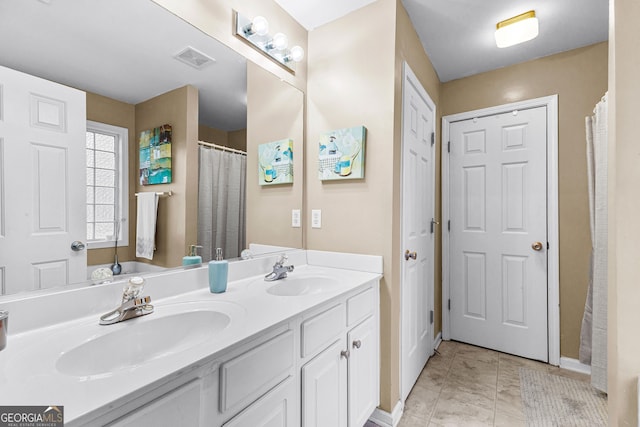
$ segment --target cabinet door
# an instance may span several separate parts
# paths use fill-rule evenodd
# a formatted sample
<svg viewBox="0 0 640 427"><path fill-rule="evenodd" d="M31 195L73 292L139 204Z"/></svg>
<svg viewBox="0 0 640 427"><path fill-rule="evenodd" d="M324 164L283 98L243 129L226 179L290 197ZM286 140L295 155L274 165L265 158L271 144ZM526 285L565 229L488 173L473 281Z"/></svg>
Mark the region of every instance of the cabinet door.
<svg viewBox="0 0 640 427"><path fill-rule="evenodd" d="M347 395L346 391L347 363L347 358L340 353L347 349L345 339L341 338L305 365L302 369L302 427L346 427L347 415Z"/></svg>
<svg viewBox="0 0 640 427"><path fill-rule="evenodd" d="M350 354L348 363L349 427L362 427L378 405L379 395L379 369L378 360L379 354L377 321L375 316L370 316L348 333L348 343Z"/></svg>

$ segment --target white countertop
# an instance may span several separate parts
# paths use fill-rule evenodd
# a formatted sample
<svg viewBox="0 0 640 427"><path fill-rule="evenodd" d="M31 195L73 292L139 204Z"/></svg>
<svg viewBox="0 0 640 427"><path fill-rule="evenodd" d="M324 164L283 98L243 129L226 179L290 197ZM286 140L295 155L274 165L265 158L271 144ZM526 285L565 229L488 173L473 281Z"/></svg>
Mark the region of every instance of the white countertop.
<svg viewBox="0 0 640 427"><path fill-rule="evenodd" d="M124 403L132 393L155 388L158 384L170 381L183 373L212 362L226 349L260 335L264 331L331 300L338 298L380 278L382 265L381 257L374 257L311 251L298 251L289 261L301 261L305 263L289 262L296 267L289 277L324 276L333 278L341 284L324 292L298 296L276 296L265 292L272 283L264 282L264 264L272 265L274 257L246 262L230 263L229 275L231 280L225 293L213 294L209 292L206 267L176 272L149 278L143 294L151 296L155 312L146 316L107 326L98 325L99 316L116 307L121 293L121 285L102 285L66 293L64 307L56 307L57 296L50 301L31 300L29 306L14 301L10 314L8 345L0 354L0 405L64 405L66 422L71 422L91 413L104 413ZM82 343L140 322L148 322L170 313L199 309L214 309L228 314L231 319L229 326L216 336L185 350L164 355L137 365L117 368L112 371L85 376L75 376L59 372L56 365L61 355ZM16 328L20 332L11 334L14 322L29 318L33 327ZM355 269L336 268L306 263L306 259L317 264L348 266ZM73 310L74 306L81 315L77 318L58 310ZM118 348L107 348L108 353L122 351ZM99 303L94 303L92 299L107 299ZM169 341L180 337L166 336ZM53 319L50 324L46 323L48 316ZM37 322L28 316L40 317Z"/></svg>

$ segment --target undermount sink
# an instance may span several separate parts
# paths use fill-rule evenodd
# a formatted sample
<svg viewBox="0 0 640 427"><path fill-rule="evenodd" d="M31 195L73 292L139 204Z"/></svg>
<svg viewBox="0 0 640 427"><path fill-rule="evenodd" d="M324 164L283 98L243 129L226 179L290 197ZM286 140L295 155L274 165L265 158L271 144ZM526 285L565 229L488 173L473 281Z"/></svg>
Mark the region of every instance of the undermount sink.
<svg viewBox="0 0 640 427"><path fill-rule="evenodd" d="M211 339L231 325L231 318L228 314L215 310L202 309L195 311L185 311L163 315L157 312L146 317L122 322L117 330L93 338L63 353L57 360L56 367L60 373L75 376L91 376L112 373L119 370L135 367L155 359L178 353Z"/></svg>
<svg viewBox="0 0 640 427"><path fill-rule="evenodd" d="M300 296L317 294L336 290L340 287L340 283L335 278L327 276L315 275L312 276L308 275L297 276L291 275L283 279L281 279L270 285L269 282L263 282L267 287L267 293L278 296Z"/></svg>

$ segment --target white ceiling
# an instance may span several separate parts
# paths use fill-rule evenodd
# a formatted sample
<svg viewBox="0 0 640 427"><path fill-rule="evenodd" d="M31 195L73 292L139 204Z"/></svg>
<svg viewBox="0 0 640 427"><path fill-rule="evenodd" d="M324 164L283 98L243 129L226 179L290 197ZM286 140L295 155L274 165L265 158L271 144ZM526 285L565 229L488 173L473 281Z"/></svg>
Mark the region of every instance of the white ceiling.
<svg viewBox="0 0 640 427"><path fill-rule="evenodd" d="M149 0L2 0L0 4L0 56L0 64L51 80L134 104L187 84L197 86L200 98L200 122L223 130L233 130L246 128L246 60L230 49L181 20ZM608 1L601 0L403 0L417 31L441 81L446 81L606 40L608 35ZM309 30L341 17L376 0L275 0ZM536 10L540 23L540 36L532 41L505 49L496 48L493 37L496 22L531 9ZM215 63L198 70L176 61L173 56L188 45L216 59Z"/></svg>
<svg viewBox="0 0 640 427"><path fill-rule="evenodd" d="M600 42L608 39L608 0L403 0L406 9L428 55L442 83L456 79ZM371 0L276 0L288 13L309 30L341 17L352 11L370 4ZM529 42L503 49L496 48L494 37L496 23L529 10L535 10L539 19L540 33L539 37Z"/></svg>
<svg viewBox="0 0 640 427"><path fill-rule="evenodd" d="M136 104L189 83L199 89L200 122L224 130L246 129L246 59L149 0L53 0L49 3L36 0L0 1L0 65L132 104ZM191 46L217 61L198 70L175 60L174 56L187 46Z"/></svg>

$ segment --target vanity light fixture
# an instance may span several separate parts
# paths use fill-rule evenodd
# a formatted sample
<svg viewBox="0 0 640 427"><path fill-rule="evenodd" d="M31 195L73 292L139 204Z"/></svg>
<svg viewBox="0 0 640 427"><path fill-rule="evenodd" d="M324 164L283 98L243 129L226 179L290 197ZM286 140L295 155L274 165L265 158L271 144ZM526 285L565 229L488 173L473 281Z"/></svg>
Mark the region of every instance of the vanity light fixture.
<svg viewBox="0 0 640 427"><path fill-rule="evenodd" d="M269 25L267 20L261 16L257 16L250 20L234 10L235 24L235 35L243 40L256 49L281 65L290 72L295 73L295 63L300 62L304 57L304 49L299 46L295 46L288 48L289 43L288 38L284 33L279 32L272 36L269 33Z"/></svg>
<svg viewBox="0 0 640 427"><path fill-rule="evenodd" d="M496 44L498 48L503 48L511 46L531 40L538 36L539 30L538 20L534 10L531 10L522 14L510 18L497 23L495 35Z"/></svg>

